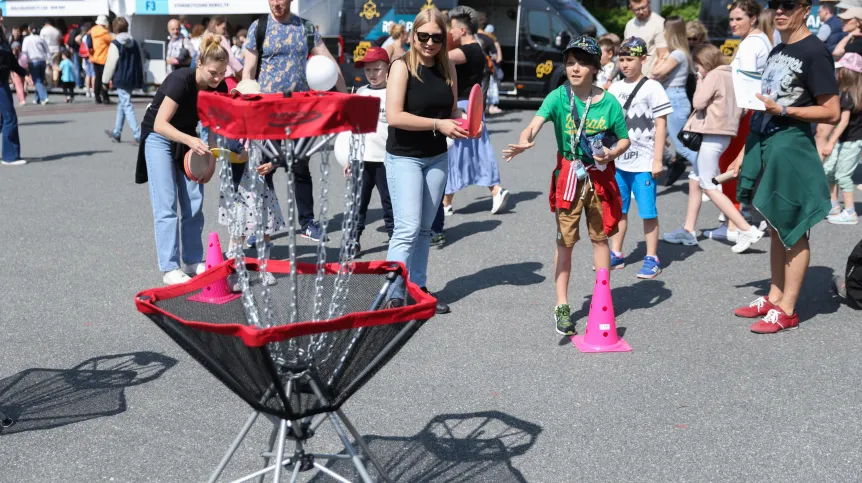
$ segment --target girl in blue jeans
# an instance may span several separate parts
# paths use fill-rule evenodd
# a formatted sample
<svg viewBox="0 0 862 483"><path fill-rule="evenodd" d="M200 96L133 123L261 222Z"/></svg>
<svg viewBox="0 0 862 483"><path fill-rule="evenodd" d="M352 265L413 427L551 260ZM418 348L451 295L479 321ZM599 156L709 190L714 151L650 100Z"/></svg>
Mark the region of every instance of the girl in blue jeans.
<svg viewBox="0 0 862 483"><path fill-rule="evenodd" d="M448 174L447 138L462 139L468 134L452 120L453 115L461 116L456 103L457 80L454 67L450 61L445 43L447 30L443 16L439 10L432 8L419 13L414 21L410 51L391 65L387 89L386 112L390 127L387 141L385 163L394 217L394 230L386 260L402 262L406 265L410 280L429 294L426 286L431 227L444 193ZM390 291L386 307L396 307L404 304L405 290L403 280L399 279ZM449 307L438 301L436 313L449 313Z"/></svg>
<svg viewBox="0 0 862 483"><path fill-rule="evenodd" d="M209 37L202 41L197 68L183 68L175 70L164 80L147 111L143 122L136 177L136 183L149 182L155 225L156 246L160 271L164 273L163 282L169 285L186 282L193 275L202 273L205 269L202 238L204 223L203 206L203 185L190 180L186 175L183 166L183 157L191 150L202 155L209 155L209 146L195 134L199 121L197 110L198 91L228 92L224 79L229 54L219 45L219 38ZM180 268L180 248L182 248L182 260L186 267L185 271ZM179 203L181 222L178 218L177 203Z"/></svg>

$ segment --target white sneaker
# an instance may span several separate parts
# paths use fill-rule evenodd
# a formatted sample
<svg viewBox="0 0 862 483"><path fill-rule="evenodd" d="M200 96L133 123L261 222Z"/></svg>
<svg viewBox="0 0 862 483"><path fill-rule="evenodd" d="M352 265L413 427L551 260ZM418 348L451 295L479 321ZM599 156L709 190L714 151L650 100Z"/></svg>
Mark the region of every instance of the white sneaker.
<svg viewBox="0 0 862 483"><path fill-rule="evenodd" d="M452 205L451 204L449 205L444 205L444 216L450 216L454 215L454 209Z"/></svg>
<svg viewBox="0 0 862 483"><path fill-rule="evenodd" d="M724 213L720 213L718 217L719 222L724 223L728 222L727 221L726 215Z"/></svg>
<svg viewBox="0 0 862 483"><path fill-rule="evenodd" d="M187 282L191 279L187 274L180 269L176 269L165 273L163 278L163 282L167 285L172 285L179 284Z"/></svg>
<svg viewBox="0 0 862 483"><path fill-rule="evenodd" d="M758 242L764 236L764 232L753 227L747 232L739 230L738 233L737 243L732 248L732 252L738 254L742 253L749 249L751 245Z"/></svg>
<svg viewBox="0 0 862 483"><path fill-rule="evenodd" d="M16 166L25 165L28 163L27 161L22 159L17 159L19 160L11 161L0 161L0 163L4 166Z"/></svg>
<svg viewBox="0 0 862 483"><path fill-rule="evenodd" d="M510 194L506 189L501 188L497 194L493 198L493 203L491 213L493 214L497 214L501 211L507 208L508 201Z"/></svg>
<svg viewBox="0 0 862 483"><path fill-rule="evenodd" d="M679 244L689 246L694 246L699 245L695 234L687 231L682 227L672 232L663 234L664 241L673 244Z"/></svg>
<svg viewBox="0 0 862 483"><path fill-rule="evenodd" d="M202 262L185 266L185 273L191 276L196 276L201 274L206 271L206 264L203 262Z"/></svg>
<svg viewBox="0 0 862 483"><path fill-rule="evenodd" d="M47 99L44 100L39 103L42 105L47 105L49 102L49 100Z"/></svg>

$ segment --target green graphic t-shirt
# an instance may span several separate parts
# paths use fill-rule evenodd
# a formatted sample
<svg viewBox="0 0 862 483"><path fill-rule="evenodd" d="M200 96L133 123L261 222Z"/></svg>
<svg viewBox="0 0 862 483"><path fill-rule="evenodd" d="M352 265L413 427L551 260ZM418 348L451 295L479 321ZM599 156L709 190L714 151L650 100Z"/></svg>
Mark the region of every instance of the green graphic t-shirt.
<svg viewBox="0 0 862 483"><path fill-rule="evenodd" d="M546 97L536 115L553 123L558 150L566 159L573 160L574 156L570 144L572 136L577 133L570 108L570 102L565 84L553 91ZM601 100L592 103L587 116L584 134L588 139L597 136L604 137L605 133L614 134L607 138L628 139L628 131L622 107L614 96L604 92ZM576 154L585 165L594 165L592 156L584 155L579 145ZM578 111L582 117L586 105L575 96L575 101ZM607 142L606 147L610 148Z"/></svg>

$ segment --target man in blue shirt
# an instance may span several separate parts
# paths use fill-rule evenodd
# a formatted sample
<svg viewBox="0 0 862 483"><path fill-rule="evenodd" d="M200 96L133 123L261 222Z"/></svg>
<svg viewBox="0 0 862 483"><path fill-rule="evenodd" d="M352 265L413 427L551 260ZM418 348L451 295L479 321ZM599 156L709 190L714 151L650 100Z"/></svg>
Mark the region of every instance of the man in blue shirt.
<svg viewBox="0 0 862 483"><path fill-rule="evenodd" d="M244 53L243 79L253 79L258 81L263 93L274 93L301 92L308 91L305 68L309 55L322 55L334 59L321 39L318 30L313 28L313 35L308 32L304 20L290 13L290 0L269 0L271 13L268 17L262 45L257 45L259 36L257 30L259 21L253 22L249 28ZM314 219L312 179L308 164L309 159L298 159L294 169L296 197L298 216L302 230L301 235L316 241L325 237ZM336 86L339 92L346 92L346 85L340 69Z"/></svg>

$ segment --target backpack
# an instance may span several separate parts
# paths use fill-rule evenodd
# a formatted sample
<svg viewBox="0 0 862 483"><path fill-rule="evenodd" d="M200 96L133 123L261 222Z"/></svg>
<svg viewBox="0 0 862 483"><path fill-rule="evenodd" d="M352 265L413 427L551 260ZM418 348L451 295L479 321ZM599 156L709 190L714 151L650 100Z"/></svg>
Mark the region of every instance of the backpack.
<svg viewBox="0 0 862 483"><path fill-rule="evenodd" d="M848 259L845 271L845 280L848 304L855 309L862 309L862 239L851 252Z"/></svg>
<svg viewBox="0 0 862 483"><path fill-rule="evenodd" d="M88 56L95 54L92 36L89 32L82 38L82 46L86 48Z"/></svg>
<svg viewBox="0 0 862 483"><path fill-rule="evenodd" d="M254 79L259 81L259 76L262 65L263 49L263 45L268 27L269 19L270 14L266 13L258 18L255 34L256 45L258 53L258 59L255 71ZM311 51L314 47L314 35L316 32L316 27L312 22L300 17L301 22L304 26L306 33L306 42L308 55L311 56Z"/></svg>

